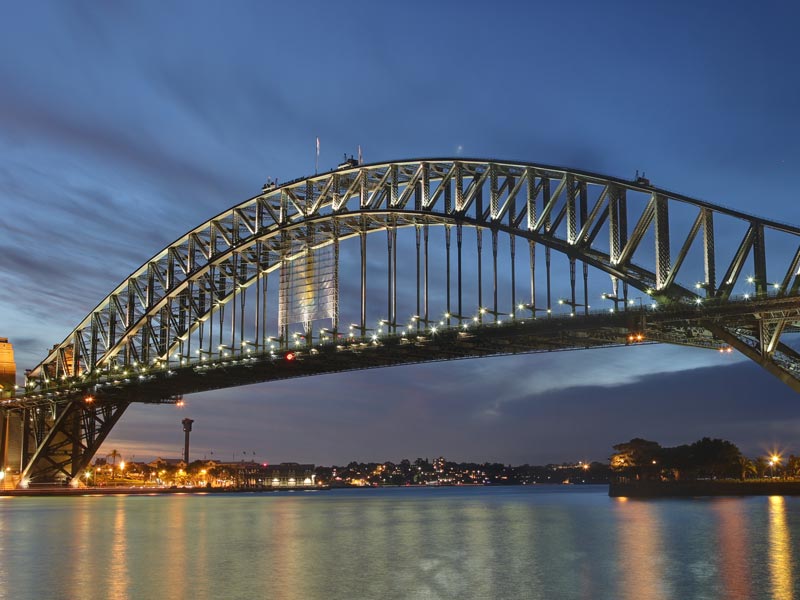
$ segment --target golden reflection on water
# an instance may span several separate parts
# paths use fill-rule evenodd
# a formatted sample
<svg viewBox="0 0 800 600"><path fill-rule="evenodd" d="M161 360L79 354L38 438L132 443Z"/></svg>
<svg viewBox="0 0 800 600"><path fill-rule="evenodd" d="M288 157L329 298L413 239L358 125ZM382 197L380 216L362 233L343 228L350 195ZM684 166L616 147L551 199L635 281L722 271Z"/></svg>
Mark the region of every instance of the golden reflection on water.
<svg viewBox="0 0 800 600"><path fill-rule="evenodd" d="M208 565L213 564L210 549L215 542L214 538L208 534L209 528L209 521L208 516L209 504L203 503L201 495L184 497L182 504L186 512L191 514L186 520L192 530L185 533L189 543L189 555L184 558L184 571L186 578L186 588L179 589L191 589L197 586L199 568L208 571Z"/></svg>
<svg viewBox="0 0 800 600"><path fill-rule="evenodd" d="M786 513L785 498L781 496L769 496L769 562L772 585L772 598L776 600L790 600L794 599L793 586L792 555Z"/></svg>
<svg viewBox="0 0 800 600"><path fill-rule="evenodd" d="M190 589L191 584L187 571L187 515L188 497L177 494L168 498L154 498L153 501L159 502L170 507L169 519L164 525L163 535L159 535L159 540L164 543L164 547L156 549L160 558L164 572L157 575L170 583L171 589L183 590Z"/></svg>
<svg viewBox="0 0 800 600"><path fill-rule="evenodd" d="M126 527L127 504L124 497L115 499L118 500L115 508L113 524L113 541L110 559L110 565L108 581L108 598L114 600L128 597L129 575L128 548L128 539Z"/></svg>
<svg viewBox="0 0 800 600"><path fill-rule="evenodd" d="M618 503L620 515L617 528L619 537L618 572L621 578L619 596L633 600L657 600L669 597L663 588L663 566L660 516L656 505L645 502L626 502Z"/></svg>
<svg viewBox="0 0 800 600"><path fill-rule="evenodd" d="M303 558L303 549L299 540L297 507L293 498L278 498L270 508L270 520L273 526L271 531L276 550L272 555L275 590L284 600L305 600L306 596L303 587L303 582L306 576L302 562Z"/></svg>
<svg viewBox="0 0 800 600"><path fill-rule="evenodd" d="M93 541L91 537L92 527L92 513L89 502L84 498L79 500L81 504L73 523L72 532L74 547L73 559L76 567L70 573L70 580L68 584L68 589L76 591L78 595L85 598L91 594L86 585L86 574L90 573L94 567L91 558L93 554L91 550Z"/></svg>
<svg viewBox="0 0 800 600"><path fill-rule="evenodd" d="M741 499L721 499L714 502L714 509L719 519L719 524L717 528L719 547L719 571L722 586L725 592L725 598L746 600L752 597L750 565L748 561L750 546L745 527L747 516Z"/></svg>

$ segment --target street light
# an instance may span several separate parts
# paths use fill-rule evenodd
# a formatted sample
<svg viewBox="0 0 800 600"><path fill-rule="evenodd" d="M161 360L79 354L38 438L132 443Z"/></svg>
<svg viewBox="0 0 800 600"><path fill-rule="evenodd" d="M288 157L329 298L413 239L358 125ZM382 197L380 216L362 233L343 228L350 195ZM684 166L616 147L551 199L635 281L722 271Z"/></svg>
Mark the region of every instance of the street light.
<svg viewBox="0 0 800 600"><path fill-rule="evenodd" d="M634 299L629 299L628 302L628 306L634 306L637 301L640 309L643 309L642 299L641 297L637 297Z"/></svg>
<svg viewBox="0 0 800 600"><path fill-rule="evenodd" d="M775 465L780 465L781 457L781 456L776 453L773 453L769 458L769 462L771 469L771 477L774 478L774 471Z"/></svg>

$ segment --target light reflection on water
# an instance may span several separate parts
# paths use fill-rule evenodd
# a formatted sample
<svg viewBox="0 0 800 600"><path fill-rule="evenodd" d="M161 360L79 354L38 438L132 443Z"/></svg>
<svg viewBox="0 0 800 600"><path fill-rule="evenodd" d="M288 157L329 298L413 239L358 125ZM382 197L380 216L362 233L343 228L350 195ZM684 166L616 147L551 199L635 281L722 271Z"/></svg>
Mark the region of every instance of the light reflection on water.
<svg viewBox="0 0 800 600"><path fill-rule="evenodd" d="M730 498L726 498L717 500L713 505L717 520L717 525L716 529L718 538L720 563L719 569L721 581L725 597L731 600L746 600L753 596L752 587L752 575L748 559L750 548L746 507L742 500Z"/></svg>
<svg viewBox="0 0 800 600"><path fill-rule="evenodd" d="M794 597L792 575L792 556L789 530L787 524L786 505L785 498L778 496L770 496L769 500L770 550L770 569L772 577L773 598L777 600L790 600Z"/></svg>
<svg viewBox="0 0 800 600"><path fill-rule="evenodd" d="M129 562L128 552L129 546L126 524L127 513L123 504L119 504L114 512L113 523L112 545L110 553L111 564L108 573L108 598L115 600L124 598L130 583L128 574Z"/></svg>
<svg viewBox="0 0 800 600"><path fill-rule="evenodd" d="M784 498L624 501L607 498L605 488L535 486L510 488L343 490L307 493L3 499L0 503L0 598L69 598L122 600L128 598L274 598L283 600L340 599L583 599L800 598L797 556L800 545L800 498Z"/></svg>
<svg viewBox="0 0 800 600"><path fill-rule="evenodd" d="M647 590L647 599L658 600L670 597L664 586L669 582L663 577L663 565L664 557L660 550L663 546L660 518L658 507L646 502L627 502L620 510L619 517L621 522L616 530L619 536L618 555L618 570L621 576L622 596L629 600L640 600L643 596L642 591Z"/></svg>

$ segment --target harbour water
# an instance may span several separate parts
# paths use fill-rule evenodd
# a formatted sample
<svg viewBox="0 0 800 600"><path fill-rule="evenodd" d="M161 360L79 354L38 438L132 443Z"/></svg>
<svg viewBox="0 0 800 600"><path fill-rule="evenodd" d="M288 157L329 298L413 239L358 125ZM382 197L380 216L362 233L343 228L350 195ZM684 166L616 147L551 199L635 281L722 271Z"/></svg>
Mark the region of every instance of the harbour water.
<svg viewBox="0 0 800 600"><path fill-rule="evenodd" d="M604 486L534 486L498 488L401 488L253 494L210 494L45 498L0 498L0 598L163 599L273 598L282 600L345 599L681 599L800 599L800 498L780 497L636 500L610 499Z"/></svg>

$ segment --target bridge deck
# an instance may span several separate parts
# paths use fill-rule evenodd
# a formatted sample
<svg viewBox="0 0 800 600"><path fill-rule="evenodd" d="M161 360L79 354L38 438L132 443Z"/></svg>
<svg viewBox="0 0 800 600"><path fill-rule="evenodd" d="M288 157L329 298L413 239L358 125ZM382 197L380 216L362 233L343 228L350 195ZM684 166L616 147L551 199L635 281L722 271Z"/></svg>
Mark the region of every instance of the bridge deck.
<svg viewBox="0 0 800 600"><path fill-rule="evenodd" d="M291 378L392 366L486 356L571 350L630 344L630 333L643 333L643 339L632 343L666 342L715 349L726 344L705 328L719 322L752 329L754 320L766 318L774 314L800 316L795 299L781 298L764 299L695 305L675 304L654 309L646 307L617 312L601 312L571 317L562 315L535 319L510 319L500 323L466 323L400 334L385 334L378 337L348 338L311 347L304 346L292 349L296 360L286 360L285 355L289 350L266 352L253 348L234 356L210 358L182 366L166 365L161 368L143 368L135 373L107 373L95 378L79 378L0 403L0 408L8 410L65 403L91 395L96 402L128 402L167 403L182 395L223 388Z"/></svg>

